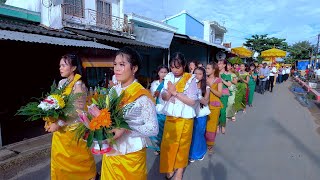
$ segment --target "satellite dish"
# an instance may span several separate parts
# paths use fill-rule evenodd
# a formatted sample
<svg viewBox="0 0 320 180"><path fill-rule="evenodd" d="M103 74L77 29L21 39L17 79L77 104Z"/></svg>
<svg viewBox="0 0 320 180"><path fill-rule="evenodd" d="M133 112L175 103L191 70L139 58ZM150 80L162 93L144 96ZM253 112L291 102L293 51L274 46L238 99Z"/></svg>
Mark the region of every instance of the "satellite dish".
<svg viewBox="0 0 320 180"><path fill-rule="evenodd" d="M226 58L226 54L224 52L220 51L216 54L216 58L219 62L219 60L222 60Z"/></svg>
<svg viewBox="0 0 320 180"><path fill-rule="evenodd" d="M52 0L42 0L42 3L44 7L48 8L52 6Z"/></svg>

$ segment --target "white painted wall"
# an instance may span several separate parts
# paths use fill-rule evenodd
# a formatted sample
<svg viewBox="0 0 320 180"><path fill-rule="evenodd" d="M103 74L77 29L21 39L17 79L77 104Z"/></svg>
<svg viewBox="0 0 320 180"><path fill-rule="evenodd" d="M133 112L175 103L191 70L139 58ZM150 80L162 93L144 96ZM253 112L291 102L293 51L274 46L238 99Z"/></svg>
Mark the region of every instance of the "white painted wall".
<svg viewBox="0 0 320 180"><path fill-rule="evenodd" d="M62 5L53 6L49 7L45 7L41 0L7 0L5 4L25 9L32 11L39 12L41 13L41 24L42 24L49 27L58 29L62 28L61 6Z"/></svg>
<svg viewBox="0 0 320 180"><path fill-rule="evenodd" d="M62 10L61 5L46 7L42 4L41 7L41 24L55 29L59 29L63 28L62 21Z"/></svg>
<svg viewBox="0 0 320 180"><path fill-rule="evenodd" d="M204 21L203 24L204 22L204 36L203 37L205 41L210 42L211 42L212 37L210 31L211 33L211 30L210 25L208 21Z"/></svg>
<svg viewBox="0 0 320 180"><path fill-rule="evenodd" d="M218 29L214 29L216 28L212 26L211 27L209 21L204 21L204 40L207 41L211 43L218 44L222 44L224 39L224 34L226 33L219 33L219 30Z"/></svg>
<svg viewBox="0 0 320 180"><path fill-rule="evenodd" d="M41 13L41 24L52 28L59 29L63 28L62 21L62 6L60 5L47 7L42 4L42 0L7 0L5 4L9 5ZM97 10L96 5L96 0L86 0L84 1L84 5L85 11L84 18L74 17L72 17L72 21L77 22L82 22L87 24L96 25L95 21L96 17L94 17L94 13L89 13L88 9L95 11ZM116 17L124 18L123 3L125 2L122 0L107 0L105 1L110 3L112 7L112 15ZM43 0L46 1L50 1L48 0Z"/></svg>
<svg viewBox="0 0 320 180"><path fill-rule="evenodd" d="M24 9L31 10L29 11L41 12L41 0L26 0L28 1L24 0L7 0L5 4L8 5L21 8Z"/></svg>

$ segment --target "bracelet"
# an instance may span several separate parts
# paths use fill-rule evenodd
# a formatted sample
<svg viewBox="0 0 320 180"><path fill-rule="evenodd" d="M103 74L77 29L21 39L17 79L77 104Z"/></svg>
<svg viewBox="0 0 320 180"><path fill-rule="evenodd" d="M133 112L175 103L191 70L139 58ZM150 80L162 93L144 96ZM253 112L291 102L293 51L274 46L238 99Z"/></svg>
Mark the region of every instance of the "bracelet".
<svg viewBox="0 0 320 180"><path fill-rule="evenodd" d="M57 124L61 127L65 125L65 122L61 120L59 120L58 119Z"/></svg>

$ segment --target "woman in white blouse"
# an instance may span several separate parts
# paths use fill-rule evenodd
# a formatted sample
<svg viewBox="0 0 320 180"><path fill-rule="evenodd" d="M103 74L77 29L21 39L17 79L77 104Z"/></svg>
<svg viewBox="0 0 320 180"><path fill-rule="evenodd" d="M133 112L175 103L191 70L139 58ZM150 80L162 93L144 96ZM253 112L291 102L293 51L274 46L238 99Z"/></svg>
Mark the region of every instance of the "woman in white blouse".
<svg viewBox="0 0 320 180"><path fill-rule="evenodd" d="M160 65L157 69L157 80L155 80L151 83L151 87L150 90L153 97L155 98L156 102L156 108L158 123L159 128L159 132L157 136L154 136L150 137L152 144L153 145L147 147L155 150L155 155L159 155L160 151L160 147L162 139L164 124L166 116L162 113L163 105L164 107L164 102L161 96L159 96L160 93L164 85L164 77L168 74L169 70L167 66L165 65Z"/></svg>
<svg viewBox="0 0 320 180"><path fill-rule="evenodd" d="M161 93L162 97L166 102L162 112L166 114L166 118L161 146L160 163L160 173L167 173L165 178L171 179L176 171L176 179L182 179L184 169L188 164L188 158L192 136L193 124L193 119L196 115L195 108L198 98L198 90L195 76L184 71L186 64L183 54L179 53L174 53L169 62L171 71L164 79L164 87Z"/></svg>
<svg viewBox="0 0 320 180"><path fill-rule="evenodd" d="M207 86L206 74L206 70L202 67L197 67L194 71L197 81L199 103L197 103L196 112L197 115L195 119L194 117L194 122L192 139L191 148L190 146L189 160L190 162L194 162L196 160L203 160L205 155L207 151L207 146L205 137L207 121L207 118L210 113L210 110L208 106L210 90L210 86Z"/></svg>
<svg viewBox="0 0 320 180"><path fill-rule="evenodd" d="M134 103L133 107L127 112L124 116L131 130L119 129L113 129L115 144L113 145L113 149L110 153L104 154L102 162L101 180L105 180L132 179L143 180L147 179L146 154L146 138L150 136L155 136L158 132L158 126L154 100L149 91L145 89L134 79L140 67L140 56L136 51L128 47L124 47L117 52L114 64L114 70L115 76L119 84L113 87L119 95L123 92L125 93L125 99L129 102Z"/></svg>

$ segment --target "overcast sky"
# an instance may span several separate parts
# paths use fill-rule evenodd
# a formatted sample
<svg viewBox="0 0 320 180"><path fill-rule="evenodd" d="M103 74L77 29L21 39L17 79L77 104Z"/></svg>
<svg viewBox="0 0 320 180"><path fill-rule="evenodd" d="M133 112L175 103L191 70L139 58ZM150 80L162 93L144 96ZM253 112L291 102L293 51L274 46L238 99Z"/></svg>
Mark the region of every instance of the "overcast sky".
<svg viewBox="0 0 320 180"><path fill-rule="evenodd" d="M124 10L126 14L131 12L157 20L162 20L170 16L177 14L183 10L185 10L200 21L207 20L214 20L225 26L228 31L225 36L224 42L232 42L232 47L240 46L245 42L245 38L251 37L254 34L269 34L269 37L285 38L289 44L290 44L300 41L307 40L314 44L317 42L317 34L320 33L320 0L239 0L155 0L125 0Z"/></svg>

